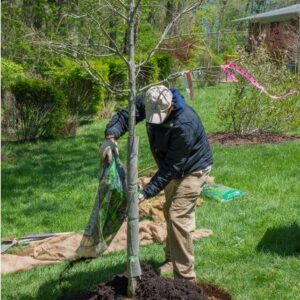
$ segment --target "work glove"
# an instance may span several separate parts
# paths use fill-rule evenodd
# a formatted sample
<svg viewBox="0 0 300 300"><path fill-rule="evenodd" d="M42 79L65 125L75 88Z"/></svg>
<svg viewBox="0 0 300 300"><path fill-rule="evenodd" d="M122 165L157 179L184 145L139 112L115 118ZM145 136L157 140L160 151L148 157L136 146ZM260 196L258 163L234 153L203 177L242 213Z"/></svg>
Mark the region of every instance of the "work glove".
<svg viewBox="0 0 300 300"><path fill-rule="evenodd" d="M113 139L108 139L102 143L99 150L100 158L101 163L107 162L107 163L111 164L113 155L119 155L119 152L117 142Z"/></svg>
<svg viewBox="0 0 300 300"><path fill-rule="evenodd" d="M140 203L144 201L145 199L146 201L146 199L143 193L140 192L138 195L138 202Z"/></svg>

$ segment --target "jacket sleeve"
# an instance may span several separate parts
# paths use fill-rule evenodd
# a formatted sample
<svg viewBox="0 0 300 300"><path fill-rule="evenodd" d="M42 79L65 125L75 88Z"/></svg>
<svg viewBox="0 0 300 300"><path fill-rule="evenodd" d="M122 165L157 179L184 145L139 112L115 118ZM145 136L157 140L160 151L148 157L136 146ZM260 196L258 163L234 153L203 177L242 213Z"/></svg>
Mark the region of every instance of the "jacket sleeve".
<svg viewBox="0 0 300 300"><path fill-rule="evenodd" d="M129 113L128 109L123 109L115 114L107 125L106 128L105 132L105 136L110 135L112 135L117 139L128 131L128 127ZM136 121L137 123L145 119L145 108L144 104L145 98L145 94L143 93L137 97L136 102Z"/></svg>
<svg viewBox="0 0 300 300"><path fill-rule="evenodd" d="M156 174L152 177L151 181L145 186L142 192L146 198L150 198L156 195L165 188L168 183L182 170L188 158L193 146L193 137L191 133L193 129L187 125L182 127L174 128L170 141L171 141L165 158L160 164L159 169Z"/></svg>

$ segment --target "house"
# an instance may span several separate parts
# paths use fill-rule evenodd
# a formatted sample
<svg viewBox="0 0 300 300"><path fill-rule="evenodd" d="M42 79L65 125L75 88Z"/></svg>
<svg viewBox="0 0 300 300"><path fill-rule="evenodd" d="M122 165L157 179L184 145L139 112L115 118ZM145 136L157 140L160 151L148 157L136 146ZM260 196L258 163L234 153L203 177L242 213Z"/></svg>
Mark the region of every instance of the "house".
<svg viewBox="0 0 300 300"><path fill-rule="evenodd" d="M288 68L296 70L300 70L300 4L297 4L286 7L269 11L262 13L234 20L236 22L248 22L249 26L249 38L250 50L253 49L253 46L262 43L260 42L265 42L276 59L277 55L283 55L288 62Z"/></svg>

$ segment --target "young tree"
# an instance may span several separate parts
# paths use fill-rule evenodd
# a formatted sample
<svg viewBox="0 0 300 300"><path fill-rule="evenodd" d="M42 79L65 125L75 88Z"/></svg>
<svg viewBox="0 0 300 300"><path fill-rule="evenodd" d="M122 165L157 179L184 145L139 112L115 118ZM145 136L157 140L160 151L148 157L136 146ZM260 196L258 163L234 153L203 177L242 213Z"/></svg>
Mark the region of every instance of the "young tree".
<svg viewBox="0 0 300 300"><path fill-rule="evenodd" d="M89 73L98 83L112 93L128 93L129 123L128 149L127 164L127 189L128 211L128 231L127 265L129 277L128 292L129 295L134 295L136 287L136 279L141 276L141 270L138 257L139 253L138 221L139 217L138 211L137 188L137 172L138 138L135 134L135 101L137 93L150 87L150 85L137 88L137 79L140 74L141 70L157 52L163 49L165 41L169 38L180 38L182 32L186 37L187 31L179 30L180 21L182 17L192 12L202 4L202 0L188 1L182 1L182 8L174 14L168 15L169 21L156 41L154 41L153 47L141 61L137 62L136 53L136 44L138 39L144 38L138 34L138 23L145 9L150 7L152 14L155 5L158 11L164 8L157 0L154 4L146 0L130 0L126 1L120 0L101 0L96 3L92 1L93 5L86 9L88 5L76 9L79 13L72 12L63 15L59 23L58 29L68 19L88 22L98 30L89 32L90 36L80 36L79 40L76 45L66 37L62 40L48 40L42 39L38 42L48 47L50 51L66 55L70 57ZM100 73L95 70L90 62L90 58L106 57L115 56L121 58L127 67L128 73L128 88L123 90L119 90L114 87L102 77ZM175 72L159 82L162 83L180 75L182 72ZM87 43L87 40L96 36L97 43ZM125 39L119 37L123 35Z"/></svg>

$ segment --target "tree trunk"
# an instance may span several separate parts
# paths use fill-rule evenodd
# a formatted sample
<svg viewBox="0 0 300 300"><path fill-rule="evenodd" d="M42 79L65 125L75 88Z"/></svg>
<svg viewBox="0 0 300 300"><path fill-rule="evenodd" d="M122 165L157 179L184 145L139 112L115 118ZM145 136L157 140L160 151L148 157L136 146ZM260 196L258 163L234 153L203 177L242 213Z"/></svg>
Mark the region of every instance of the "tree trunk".
<svg viewBox="0 0 300 300"><path fill-rule="evenodd" d="M116 42L117 38L117 26L115 17L112 16L110 19L109 24L109 33L111 39L113 39L109 41L109 47L114 48L114 44L113 42L117 43Z"/></svg>
<svg viewBox="0 0 300 300"><path fill-rule="evenodd" d="M137 11L135 20L134 25L134 44L135 46L138 38L138 35L140 27L141 20L141 16L139 12L138 13Z"/></svg>
<svg viewBox="0 0 300 300"><path fill-rule="evenodd" d="M171 1L167 1L166 6L166 11L165 26L167 26L173 19L177 12L177 2L173 0L169 0ZM177 29L178 29L176 24L175 23L171 29L169 34L172 36L177 34Z"/></svg>
<svg viewBox="0 0 300 300"><path fill-rule="evenodd" d="M124 34L124 39L123 54L128 55L129 55L129 41L130 37L129 36L130 34L129 29L130 31L129 27L127 27ZM135 46L138 37L138 33L140 24L140 17L138 13L137 12L137 17L133 19L134 33L134 37L133 42Z"/></svg>
<svg viewBox="0 0 300 300"><path fill-rule="evenodd" d="M219 25L217 37L217 50L216 48L218 55L220 51L220 49L222 36L222 32L224 29L224 19L225 11L227 3L227 0L221 0L220 3L221 5L220 10L219 21Z"/></svg>
<svg viewBox="0 0 300 300"><path fill-rule="evenodd" d="M135 54L134 31L134 13L135 1L131 0L129 11L128 32L129 58L129 121L128 154L127 159L127 190L128 212L127 244L127 259L128 281L128 296L132 298L135 294L137 282L137 278L141 276L141 270L139 260L139 215L137 193L137 167L138 145L138 137L135 136L135 110L136 88L136 67L134 54Z"/></svg>

